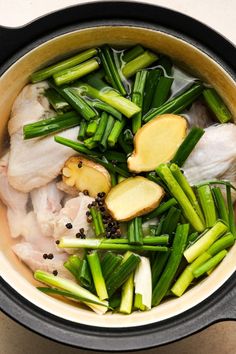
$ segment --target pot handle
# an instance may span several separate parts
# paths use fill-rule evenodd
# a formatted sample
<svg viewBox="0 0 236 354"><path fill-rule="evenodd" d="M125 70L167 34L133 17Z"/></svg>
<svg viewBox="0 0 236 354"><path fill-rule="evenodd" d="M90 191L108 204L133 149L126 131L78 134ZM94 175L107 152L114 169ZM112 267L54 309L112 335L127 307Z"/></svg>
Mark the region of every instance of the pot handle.
<svg viewBox="0 0 236 354"><path fill-rule="evenodd" d="M21 48L27 43L27 39L29 34L27 34L26 27L22 27L12 28L8 27L0 26L0 45L1 49L0 54L0 64L2 64L17 51Z"/></svg>

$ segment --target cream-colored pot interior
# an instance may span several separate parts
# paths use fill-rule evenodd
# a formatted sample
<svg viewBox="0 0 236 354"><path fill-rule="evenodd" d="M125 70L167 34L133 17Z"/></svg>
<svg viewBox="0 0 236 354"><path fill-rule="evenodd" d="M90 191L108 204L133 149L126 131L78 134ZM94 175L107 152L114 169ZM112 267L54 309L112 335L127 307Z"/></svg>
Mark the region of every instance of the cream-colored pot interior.
<svg viewBox="0 0 236 354"><path fill-rule="evenodd" d="M114 45L130 45L139 43L155 51L167 54L176 62L185 67L197 76L214 86L223 97L236 118L236 84L228 74L215 62L197 48L179 39L164 33L147 29L124 26L105 26L101 27L80 30L54 38L31 51L10 67L0 79L0 104L1 110L0 139L1 149L3 149L8 117L14 100L17 95L27 82L31 73L60 57L92 47L107 43ZM9 235L5 208L1 203L0 208L0 274L4 280L20 294L38 307L62 318L79 323L104 327L119 327L138 326L160 321L181 313L193 307L208 297L224 283L236 269L236 246L234 246L221 264L211 275L180 298L174 299L166 302L148 312L136 312L128 316L119 314L108 314L100 316L87 309L78 307L75 303L64 302L41 293L34 287L36 283L27 267L18 260L11 250L12 241Z"/></svg>

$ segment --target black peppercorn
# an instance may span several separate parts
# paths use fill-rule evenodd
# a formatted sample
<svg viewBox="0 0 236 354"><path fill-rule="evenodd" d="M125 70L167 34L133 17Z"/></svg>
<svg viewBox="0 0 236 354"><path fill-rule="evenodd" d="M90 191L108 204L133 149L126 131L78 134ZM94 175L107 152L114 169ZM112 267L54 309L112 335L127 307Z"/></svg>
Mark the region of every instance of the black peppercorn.
<svg viewBox="0 0 236 354"><path fill-rule="evenodd" d="M68 223L65 225L67 229L72 229L73 227L74 226L70 223Z"/></svg>
<svg viewBox="0 0 236 354"><path fill-rule="evenodd" d="M104 198L105 196L105 192L99 192L98 195L99 198Z"/></svg>

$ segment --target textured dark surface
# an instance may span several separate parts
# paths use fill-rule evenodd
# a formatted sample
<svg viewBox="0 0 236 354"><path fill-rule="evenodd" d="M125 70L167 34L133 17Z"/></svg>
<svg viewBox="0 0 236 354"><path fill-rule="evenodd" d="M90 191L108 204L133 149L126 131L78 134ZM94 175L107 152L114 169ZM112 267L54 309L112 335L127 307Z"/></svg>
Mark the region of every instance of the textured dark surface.
<svg viewBox="0 0 236 354"><path fill-rule="evenodd" d="M47 337L52 338L63 343L95 350L114 351L144 349L167 343L185 337L206 327L213 323L223 320L236 319L236 306L235 302L236 288L236 278L234 274L223 287L202 303L190 310L169 320L151 325L126 330L118 329L104 329L74 324L51 315L37 308L21 297L2 280L0 280L0 307L5 312L25 326ZM185 39L199 47L213 57L234 76L235 66L235 48L217 33L196 21L186 16L167 9L140 4L113 1L104 3L91 3L63 10L40 19L27 26L13 30L5 28L0 28L0 37L1 45L0 60L2 72L24 53L46 40L59 34L68 32L73 29L103 24L127 24L159 29ZM129 19L123 14L128 14Z"/></svg>

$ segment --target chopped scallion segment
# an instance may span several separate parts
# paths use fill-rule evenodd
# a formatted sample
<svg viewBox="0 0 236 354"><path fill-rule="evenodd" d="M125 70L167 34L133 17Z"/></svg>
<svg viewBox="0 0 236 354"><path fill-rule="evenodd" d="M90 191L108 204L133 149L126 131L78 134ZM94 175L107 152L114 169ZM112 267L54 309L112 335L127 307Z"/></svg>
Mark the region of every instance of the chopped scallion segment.
<svg viewBox="0 0 236 354"><path fill-rule="evenodd" d="M65 69L68 69L89 59L97 54L97 49L95 48L91 48L74 56L59 62L55 64L40 70L36 72L31 75L31 80L33 83L37 82L42 81L50 77L54 74Z"/></svg>
<svg viewBox="0 0 236 354"><path fill-rule="evenodd" d="M232 119L232 115L221 98L218 94L215 89L211 88L205 88L203 92L203 96L207 104L211 110L213 112L220 123L225 123Z"/></svg>
<svg viewBox="0 0 236 354"><path fill-rule="evenodd" d="M99 258L97 251L94 251L87 255L87 258L90 268L94 283L97 294L100 300L104 300L108 298L108 295L106 287L104 278L102 272L101 266Z"/></svg>

